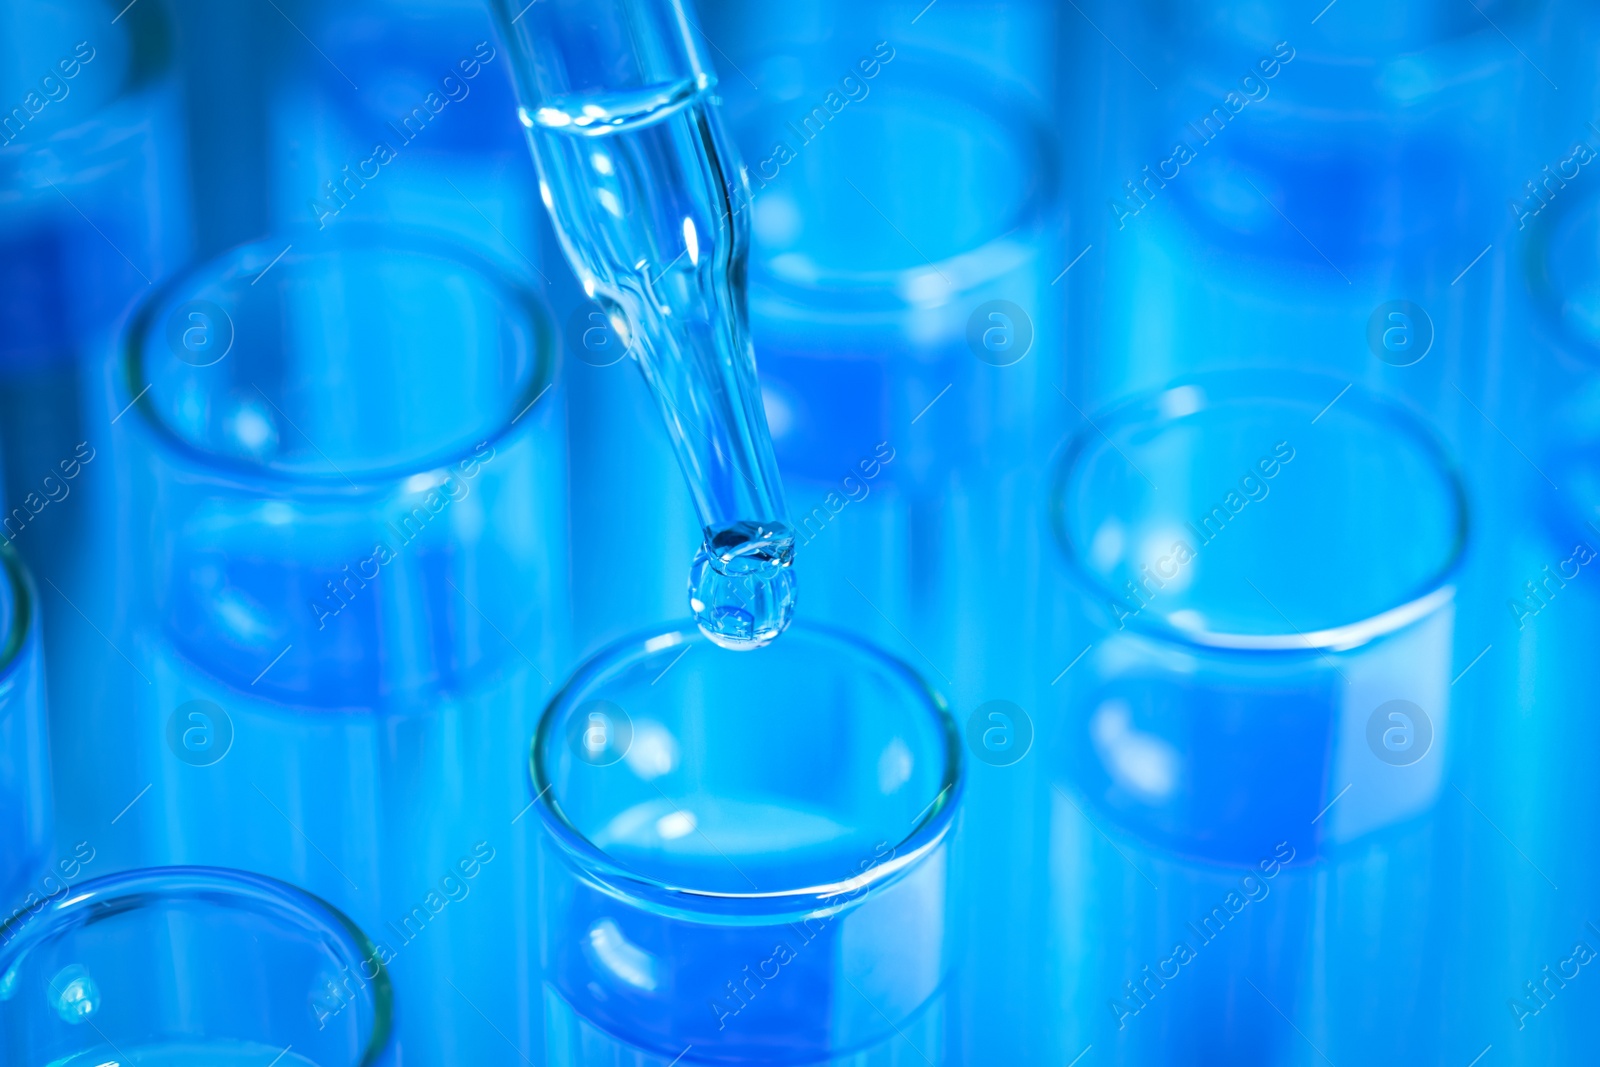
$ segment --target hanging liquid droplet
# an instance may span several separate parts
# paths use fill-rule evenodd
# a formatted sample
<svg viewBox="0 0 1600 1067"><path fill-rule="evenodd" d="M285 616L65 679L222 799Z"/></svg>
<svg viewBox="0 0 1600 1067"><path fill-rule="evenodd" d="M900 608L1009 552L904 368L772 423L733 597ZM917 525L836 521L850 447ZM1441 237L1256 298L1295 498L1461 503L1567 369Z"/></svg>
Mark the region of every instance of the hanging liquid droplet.
<svg viewBox="0 0 1600 1067"><path fill-rule="evenodd" d="M701 631L720 647L738 651L761 648L783 633L792 618L796 601L796 583L793 571L794 535L783 523L761 524L743 521L709 532L691 567L689 579L690 605Z"/></svg>
<svg viewBox="0 0 1600 1067"><path fill-rule="evenodd" d="M101 994L97 984L82 965L73 964L61 970L50 982L54 1008L59 1016L70 1024L77 1025L87 1020L100 1006Z"/></svg>

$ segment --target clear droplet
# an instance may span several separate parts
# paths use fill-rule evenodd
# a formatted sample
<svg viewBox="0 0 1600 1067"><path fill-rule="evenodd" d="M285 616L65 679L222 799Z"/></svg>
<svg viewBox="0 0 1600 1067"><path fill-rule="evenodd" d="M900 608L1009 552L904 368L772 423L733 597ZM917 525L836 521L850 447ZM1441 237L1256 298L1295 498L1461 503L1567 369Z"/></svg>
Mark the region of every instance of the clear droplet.
<svg viewBox="0 0 1600 1067"><path fill-rule="evenodd" d="M74 964L61 970L49 983L56 1012L66 1022L76 1025L86 1021L100 1006L101 994L96 983L83 966Z"/></svg>
<svg viewBox="0 0 1600 1067"><path fill-rule="evenodd" d="M689 579L690 605L702 632L720 647L740 651L763 647L782 634L792 619L796 598L796 582L791 566L794 552L794 535L785 524L741 521L709 532L691 567Z"/></svg>

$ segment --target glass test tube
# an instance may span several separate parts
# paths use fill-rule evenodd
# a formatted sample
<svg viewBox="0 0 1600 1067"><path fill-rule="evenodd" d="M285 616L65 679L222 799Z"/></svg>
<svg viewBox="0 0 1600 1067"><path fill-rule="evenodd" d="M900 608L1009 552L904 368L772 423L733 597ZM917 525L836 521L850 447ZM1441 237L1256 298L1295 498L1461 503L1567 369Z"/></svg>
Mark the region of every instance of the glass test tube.
<svg viewBox="0 0 1600 1067"><path fill-rule="evenodd" d="M1083 365L1077 400L1094 405L1189 374L1219 368L1219 351L1253 365L1285 365L1354 377L1378 392L1404 393L1441 418L1452 441L1479 435L1483 419L1462 401L1455 384L1491 415L1514 406L1521 383L1495 374L1502 347L1514 334L1491 292L1505 270L1506 199L1522 184L1517 161L1532 125L1511 102L1550 92L1540 76L1478 12L1433 5L1332 10L1315 24L1241 4L1201 7L1180 0L1150 4L1144 65L1163 88L1159 94L1112 52L1107 67L1137 84L1101 155L1114 163L1079 186L1074 226L1105 257L1072 278L1084 350L1105 353ZM1538 26L1525 5L1510 4L1506 31L1530 38Z"/></svg>
<svg viewBox="0 0 1600 1067"><path fill-rule="evenodd" d="M24 101L0 117L0 330L0 430L6 452L7 532L42 576L73 579L84 550L76 549L91 523L80 503L65 503L84 488L60 477L59 462L72 459L76 445L104 445L104 436L81 411L83 366L131 300L188 254L186 155L176 82L170 60L171 30L160 4L112 23L102 4L67 0L16 0L0 14L0 79L7 101Z"/></svg>
<svg viewBox="0 0 1600 1067"><path fill-rule="evenodd" d="M0 927L0 1063L99 1067L115 1063L170 1067L257 1067L271 1062L291 1067L365 1067L379 1062L389 1035L392 996L387 975L367 937L349 919L317 898L284 883L244 872L202 867L172 867L132 871L86 882L42 911Z"/></svg>
<svg viewBox="0 0 1600 1067"><path fill-rule="evenodd" d="M1536 411L1541 417L1529 418L1529 431L1537 435L1537 455L1553 467L1552 477L1576 496L1574 516L1600 526L1600 466L1595 457L1600 448L1600 421L1592 400L1600 385L1600 255L1600 196L1580 194L1559 199L1543 212L1521 241L1520 287L1533 307L1533 337L1541 352L1541 371L1547 382Z"/></svg>
<svg viewBox="0 0 1600 1067"><path fill-rule="evenodd" d="M1533 312L1533 334L1546 384L1527 420L1526 439L1532 439L1539 467L1549 471L1556 489L1541 481L1533 485L1546 536L1558 539L1542 547L1561 556L1551 567L1549 558L1534 564L1528 576L1534 580L1518 588L1502 621L1515 623L1520 634L1587 565L1587 549L1600 550L1600 404L1600 268L1600 195L1574 195L1551 206L1529 230L1522 246L1522 276ZM1550 665L1555 670L1563 656Z"/></svg>
<svg viewBox="0 0 1600 1067"><path fill-rule="evenodd" d="M33 883L45 875L53 845L53 800L46 710L40 612L35 588L15 550L0 545L0 677L0 922L9 917L18 906L31 906L40 894L55 891L48 879L42 887Z"/></svg>
<svg viewBox="0 0 1600 1067"><path fill-rule="evenodd" d="M782 80L783 63L739 62L774 90L729 111L754 187L750 310L770 428L789 491L791 524L807 558L806 616L869 634L949 686L960 722L993 698L1030 703L1016 685L1037 662L1036 579L1044 523L1018 520L1038 513L1045 428L1072 411L1051 385L1063 376L1061 326L1051 284L1070 259L1059 251L1058 148L1035 99L976 67L906 44L903 23L880 38L851 22L834 30L827 58L781 56L804 74ZM1029 921L994 924L992 914L1034 915L1039 881L1018 875L1017 865L1037 851L1038 822L1022 815L1033 792L1038 757L1006 767L973 766L964 817L962 888L985 905L962 915L970 925L960 968L963 1056L973 1062L1035 1059L1031 1028L1010 1025L1017 1012L1030 1013L1040 986L1020 960L1035 959L1037 939Z"/></svg>
<svg viewBox="0 0 1600 1067"><path fill-rule="evenodd" d="M326 57L306 48L296 50L272 79L268 104L274 228L285 232L340 227L355 221L446 231L512 273L525 275L543 288L539 239L543 208L537 197L537 181L518 125L507 120L515 108L505 53L497 46L487 7L479 0L406 0L400 3L356 3L320 12L300 23Z"/></svg>
<svg viewBox="0 0 1600 1067"><path fill-rule="evenodd" d="M552 505L560 456L526 431L552 418L548 325L534 298L470 255L448 244L355 230L300 252L267 241L243 248L176 280L146 303L128 332L121 387L136 402L137 427L152 455L151 510L136 517L151 558L151 588L165 632L184 654L234 684L285 702L359 707L449 687L508 653L507 643L462 601L464 594L503 630L544 649L560 625L548 612L558 575L529 568L551 562L527 515L495 516L493 506ZM541 491L505 489L492 501L477 492L507 451ZM457 536L431 546L423 535L441 527ZM528 584L490 580L513 572Z"/></svg>
<svg viewBox="0 0 1600 1067"><path fill-rule="evenodd" d="M118 700L121 677L92 667L103 653L120 664L84 616L104 624L114 614L120 580L106 565L116 550L97 533L112 527L107 425L115 413L92 387L95 361L128 303L190 255L187 151L171 21L163 4L138 4L119 19L94 0L18 0L0 9L0 78L8 102L0 123L0 452L5 453L3 531L36 576L49 607L42 612L58 780L94 762L97 738L71 726L73 710ZM55 804L63 841L104 840L103 827L128 798L120 797L108 811L94 787L61 789Z"/></svg>
<svg viewBox="0 0 1600 1067"><path fill-rule="evenodd" d="M733 115L733 127L753 158L752 326L762 353L762 388L779 460L794 486L790 513L799 543L814 551L809 610L824 621L859 626L865 598L944 662L982 645L977 634L952 631L942 606L981 585L991 592L1014 587L992 569L1019 555L1007 539L1032 533L1007 524L989 496L1015 491L1019 468L1027 465L1051 378L1060 371L1045 353L1059 351L1048 288L1055 243L1048 232L1055 203L1055 147L1036 111L973 72L887 46L866 51L846 83L859 98L825 123L788 103ZM962 559L982 561L983 575L961 574ZM875 636L892 643L899 636L886 624ZM959 616L976 621L993 602Z"/></svg>
<svg viewBox="0 0 1600 1067"><path fill-rule="evenodd" d="M1274 1006L1301 1023L1332 1057L1362 1043L1362 1009L1340 1020L1337 975L1363 975L1362 951L1380 942L1418 959L1425 926L1384 929L1384 911L1410 915L1429 885L1429 816L1440 799L1449 740L1454 586L1468 526L1464 495L1452 467L1427 431L1410 416L1336 380L1303 375L1238 372L1190 378L1091 418L1061 457L1051 506L1074 583L1050 595L1064 618L1058 650L1074 663L1045 699L1059 709L1052 759L1054 927L1075 1015L1066 1043L1106 1042L1128 1062L1189 1062L1229 1049L1229 1059L1258 1061L1282 1054L1298 1039L1278 1021ZM1101 915L1102 935L1090 938L1072 916ZM1121 852L1103 852L1097 830L1112 834ZM1248 906L1241 930L1219 930ZM1193 958L1208 975L1182 975ZM1326 994L1301 998L1303 980ZM1325 899L1313 928L1313 899Z"/></svg>
<svg viewBox="0 0 1600 1067"><path fill-rule="evenodd" d="M507 927L531 935L525 823L511 821L527 805L523 751L561 660L566 619L564 418L547 319L533 294L467 251L428 238L350 229L289 250L275 240L244 247L176 279L142 306L125 335L119 391L125 399L126 550L146 577L131 620L112 635L136 670L135 711L88 722L116 758L104 761L121 804L154 786L122 820L140 836L140 863L204 863L252 868L303 885L346 910L374 934L404 995L438 1006L399 1029L398 1046L437 1061L493 1059L501 1039L475 1012L476 1005L513 1032L528 993L529 957Z"/></svg>
<svg viewBox="0 0 1600 1067"><path fill-rule="evenodd" d="M948 833L962 789L958 740L940 700L910 670L845 634L800 627L756 656L724 656L693 629L615 646L580 668L542 718L532 754L533 786L554 855L545 868L543 956L547 1061L553 1064L632 1063L944 1063Z"/></svg>
<svg viewBox="0 0 1600 1067"><path fill-rule="evenodd" d="M762 354L762 381L779 458L788 474L822 486L859 473L858 462L883 442L895 448L897 460L884 471L892 482L926 489L941 486L953 467L1001 464L1025 443L1038 384L1056 370L1044 353L1055 350L1047 295L1058 162L1053 139L1031 101L972 70L879 41L822 90L854 97L838 113L807 111L800 100L737 112L731 123L748 152L753 189L752 322ZM936 420L930 403L953 399L952 413Z"/></svg>
<svg viewBox="0 0 1600 1067"><path fill-rule="evenodd" d="M1523 982L1542 980L1540 946L1592 939L1593 933L1564 901L1593 899L1600 890L1600 869L1589 850L1571 850L1566 843L1592 832L1600 817L1600 803L1588 757L1600 742L1589 648L1600 621L1600 583L1591 582L1600 553L1600 338L1593 324L1600 271L1600 201L1580 183L1560 192L1519 237L1510 297L1530 304L1527 373L1538 376L1538 395L1518 419L1500 422L1529 458L1515 456L1492 482L1499 497L1482 524L1496 566L1483 598L1489 602L1479 644L1493 647L1456 689L1478 694L1484 712L1464 717L1463 773L1452 776L1483 813L1468 809L1461 831L1460 895L1476 937L1453 946L1440 995L1462 1031L1489 1040L1524 1064L1577 1058L1592 1039L1593 1018L1543 1013ZM1502 834L1517 844L1511 860L1482 846ZM1567 89L1577 71L1551 72ZM1552 1025L1533 1026L1534 1013Z"/></svg>

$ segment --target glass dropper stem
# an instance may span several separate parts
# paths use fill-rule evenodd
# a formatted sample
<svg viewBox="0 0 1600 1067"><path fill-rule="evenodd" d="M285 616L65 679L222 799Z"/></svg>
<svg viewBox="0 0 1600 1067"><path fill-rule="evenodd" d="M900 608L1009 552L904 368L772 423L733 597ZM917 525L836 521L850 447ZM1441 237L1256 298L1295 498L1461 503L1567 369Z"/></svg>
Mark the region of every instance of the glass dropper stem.
<svg viewBox="0 0 1600 1067"><path fill-rule="evenodd" d="M761 397L747 323L748 185L736 151L723 131L712 91L716 81L700 54L680 0L490 0L511 60L525 126L540 174L541 193L570 264L635 355L660 406L711 550L720 563L739 569L739 561L788 563L794 545Z"/></svg>

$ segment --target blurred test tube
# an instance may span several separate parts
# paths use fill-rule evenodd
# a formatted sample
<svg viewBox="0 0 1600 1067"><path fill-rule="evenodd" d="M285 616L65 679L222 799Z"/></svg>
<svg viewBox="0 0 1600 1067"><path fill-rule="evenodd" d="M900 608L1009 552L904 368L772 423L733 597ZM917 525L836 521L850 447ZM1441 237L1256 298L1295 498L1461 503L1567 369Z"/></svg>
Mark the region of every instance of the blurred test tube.
<svg viewBox="0 0 1600 1067"><path fill-rule="evenodd" d="M1063 1048L1091 1041L1126 1062L1202 1062L1221 1051L1242 1062L1286 1057L1301 1038L1281 1023L1280 1011L1336 1059L1385 1039L1390 1009L1342 993L1371 986L1354 976L1387 974L1395 997L1427 996L1419 975L1400 969L1425 956L1440 927L1410 919L1447 906L1433 892L1434 846L1451 748L1455 589L1468 530L1464 496L1453 466L1428 431L1404 410L1317 376L1239 372L1193 377L1099 414L1064 449L1053 493L1054 516L1072 579L1045 594L1058 616L1057 649L1082 651L1049 698L1060 712L1050 732L1054 949L1071 1016Z"/></svg>
<svg viewBox="0 0 1600 1067"><path fill-rule="evenodd" d="M408 1054L439 1061L488 1058L503 1039L474 1012L474 1003L527 1042L535 897L528 892L525 744L563 656L566 613L563 411L548 320L535 295L490 261L433 237L349 226L304 250L274 237L197 266L145 301L121 341L116 392L132 409L118 427L127 493L121 539L142 566L132 616L109 635L134 673L132 706L112 715L81 710L75 728L98 734L98 762L78 773L107 799L141 797L122 820L139 842L136 863L223 863L291 880L334 902L372 932L404 996L437 1005L395 1035Z"/></svg>

